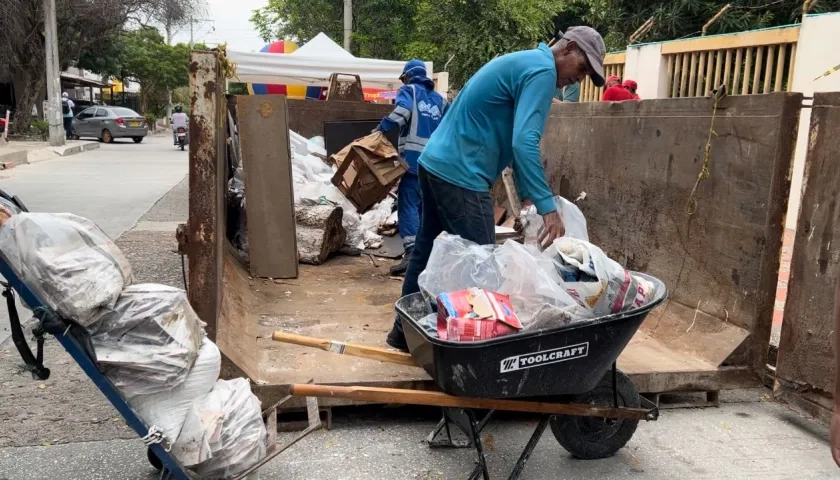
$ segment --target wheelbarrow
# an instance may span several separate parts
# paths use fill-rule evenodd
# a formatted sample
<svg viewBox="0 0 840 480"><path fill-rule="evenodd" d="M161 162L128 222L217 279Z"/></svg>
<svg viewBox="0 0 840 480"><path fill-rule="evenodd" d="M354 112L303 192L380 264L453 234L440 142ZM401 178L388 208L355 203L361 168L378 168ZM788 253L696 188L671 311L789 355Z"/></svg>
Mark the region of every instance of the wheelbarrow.
<svg viewBox="0 0 840 480"><path fill-rule="evenodd" d="M278 331L273 333L272 340L317 348L335 353L422 367L432 378L439 391L306 384L288 386L292 396L344 398L359 401L439 406L443 408L443 418L427 438L429 446L435 448L475 448L478 463L468 479L490 479L480 435L495 411L539 413L540 420L508 478L518 479L547 426L562 447L579 459L599 459L611 456L628 443L641 420L656 421L659 414L657 406L642 397L629 377L616 368L616 361L650 311L663 302L668 293L662 282L648 275L633 273L655 284L655 294L648 304L639 309L554 328L466 343L441 340L429 334L420 321L435 309L418 293L401 298L394 307L402 320L410 354L385 349L302 336ZM452 425L467 435L467 442L452 440ZM488 411L479 421L476 410Z"/></svg>

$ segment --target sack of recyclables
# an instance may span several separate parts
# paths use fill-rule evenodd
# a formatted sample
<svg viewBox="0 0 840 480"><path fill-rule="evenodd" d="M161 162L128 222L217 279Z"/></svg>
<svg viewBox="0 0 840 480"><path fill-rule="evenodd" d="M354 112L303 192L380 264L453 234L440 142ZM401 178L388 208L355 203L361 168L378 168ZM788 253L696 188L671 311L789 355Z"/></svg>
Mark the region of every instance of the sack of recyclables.
<svg viewBox="0 0 840 480"><path fill-rule="evenodd" d="M131 266L110 238L89 219L66 213L53 214L45 213L15 212L10 206L3 209L13 214L5 219L0 227L0 249L9 262L10 266L44 303L66 319L72 320L89 329L95 321L94 316L99 308L113 306L124 287L132 282Z"/></svg>
<svg viewBox="0 0 840 480"><path fill-rule="evenodd" d="M433 303L442 295L474 288L495 292L509 298L511 307L522 326L521 332L559 327L615 313L631 311L643 306L653 299L655 287L651 282L633 275L605 254L601 249L585 240L568 237L557 238L549 248L541 252L538 248L509 240L499 247L477 245L460 237L443 233L436 239L426 270L420 275L419 285L427 300ZM431 333L430 324L431 318L424 318L420 324Z"/></svg>
<svg viewBox="0 0 840 480"><path fill-rule="evenodd" d="M437 331L439 339L464 342L484 340L517 332L522 329L522 325L514 312L509 298L505 295L477 288L472 288L464 290L442 294L437 297L438 312L437 321Z"/></svg>

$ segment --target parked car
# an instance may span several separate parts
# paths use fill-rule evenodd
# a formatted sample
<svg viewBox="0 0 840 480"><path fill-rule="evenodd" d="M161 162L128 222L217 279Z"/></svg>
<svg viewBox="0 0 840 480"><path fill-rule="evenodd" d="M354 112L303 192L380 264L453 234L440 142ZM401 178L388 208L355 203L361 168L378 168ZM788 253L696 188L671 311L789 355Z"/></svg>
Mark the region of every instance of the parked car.
<svg viewBox="0 0 840 480"><path fill-rule="evenodd" d="M136 143L140 143L148 132L148 127L144 117L131 109L123 107L103 106L93 106L82 111L73 118L72 125L73 136L77 138L88 137L94 137L105 143L110 143L116 138L130 138Z"/></svg>

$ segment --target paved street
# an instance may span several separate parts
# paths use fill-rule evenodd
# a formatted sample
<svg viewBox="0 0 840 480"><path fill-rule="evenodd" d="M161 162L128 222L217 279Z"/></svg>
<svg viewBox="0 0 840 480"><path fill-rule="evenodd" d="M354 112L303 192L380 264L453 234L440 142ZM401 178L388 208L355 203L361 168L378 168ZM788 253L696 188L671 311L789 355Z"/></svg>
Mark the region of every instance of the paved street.
<svg viewBox="0 0 840 480"><path fill-rule="evenodd" d="M132 227L163 195L186 177L189 153L180 151L168 143L170 137L147 137L142 144L135 144L130 140L119 140L113 144L103 144L100 149L66 157L61 157L0 172L0 188L11 194L19 196L31 211L70 212L95 221L111 238L117 238ZM7 312L4 307L0 312L0 345L9 335ZM184 211L181 221L187 219ZM174 234L174 227L169 234Z"/></svg>
<svg viewBox="0 0 840 480"><path fill-rule="evenodd" d="M547 430L521 477L530 480L583 479L803 479L840 478L840 471L832 462L827 443L827 429L768 399L769 389L724 393L722 408L663 410L659 422L641 424L629 445L613 458L599 461L572 460ZM106 145L100 150L15 169L8 177L0 179L0 187L21 195L33 210L70 211L92 218L113 237L133 265L136 281L182 286L180 259L175 251L174 226L187 218L187 155L168 146L168 138L153 138L140 145L128 144ZM46 382L37 382L21 370L17 352L7 344L0 352L0 480L152 480L158 478L146 460L144 446L54 340L47 340L45 358L54 375ZM437 421L435 410L357 408L337 411L332 431L318 431L268 464L261 479L329 479L436 480L465 478L474 465L473 452L430 450L422 441ZM533 417L504 417L490 425L483 435L492 478L506 478L535 425Z"/></svg>

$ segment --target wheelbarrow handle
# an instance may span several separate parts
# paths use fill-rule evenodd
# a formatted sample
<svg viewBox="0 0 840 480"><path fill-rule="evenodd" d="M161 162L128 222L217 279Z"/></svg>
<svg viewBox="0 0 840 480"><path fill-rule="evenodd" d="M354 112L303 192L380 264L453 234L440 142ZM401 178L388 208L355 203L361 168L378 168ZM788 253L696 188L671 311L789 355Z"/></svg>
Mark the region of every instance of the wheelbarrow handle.
<svg viewBox="0 0 840 480"><path fill-rule="evenodd" d="M382 348L348 343L333 340L311 337L288 333L280 331L274 331L271 337L274 341L315 348L334 353L347 355L403 365L417 367L419 367L410 354L390 350Z"/></svg>

